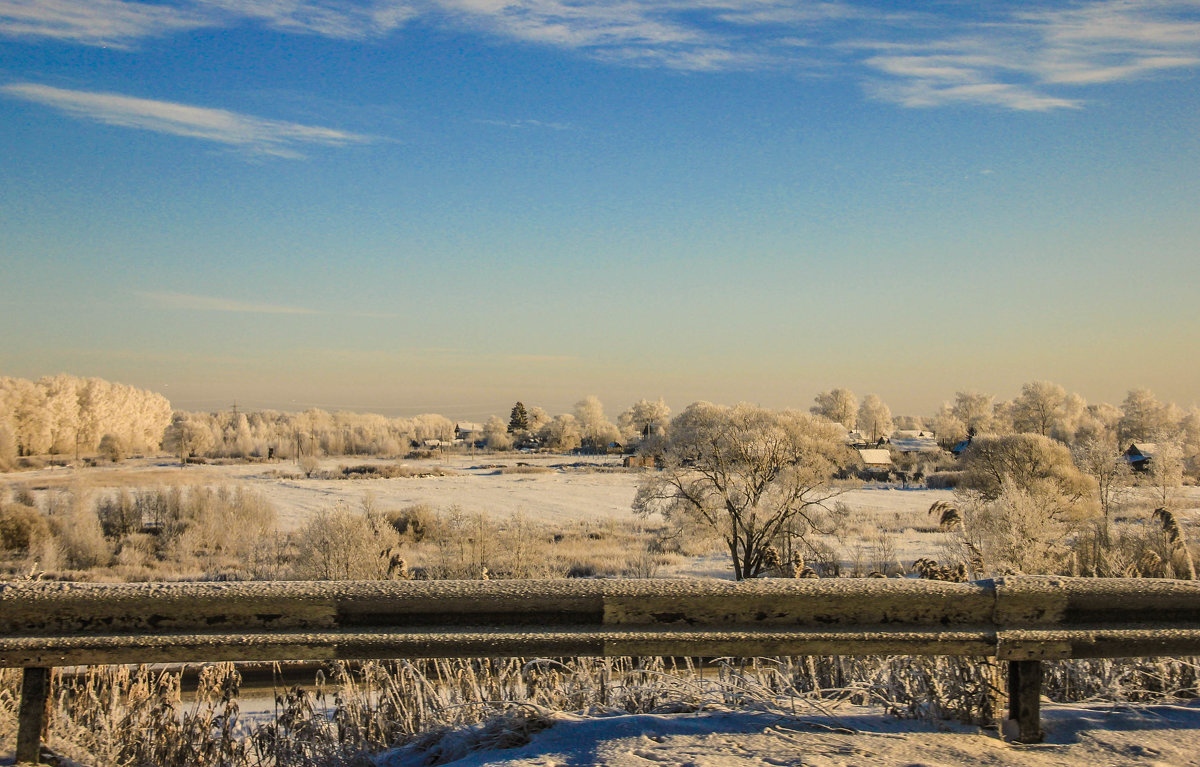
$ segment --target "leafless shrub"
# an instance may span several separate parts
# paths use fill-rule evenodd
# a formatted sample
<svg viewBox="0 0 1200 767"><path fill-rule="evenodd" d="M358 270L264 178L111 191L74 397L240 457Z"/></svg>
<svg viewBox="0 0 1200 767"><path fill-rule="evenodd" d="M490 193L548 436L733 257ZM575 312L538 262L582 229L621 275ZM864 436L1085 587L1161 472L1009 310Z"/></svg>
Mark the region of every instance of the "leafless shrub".
<svg viewBox="0 0 1200 767"><path fill-rule="evenodd" d="M385 512L386 519L398 533L414 543L419 543L435 532L440 523L440 519L435 509L428 504L414 504L395 511Z"/></svg>
<svg viewBox="0 0 1200 767"><path fill-rule="evenodd" d="M85 495L82 491L73 489L48 495L45 502L50 527L63 558L63 562L68 568L85 569L107 565L112 559L112 549L105 539L99 518L93 510L87 507Z"/></svg>
<svg viewBox="0 0 1200 767"><path fill-rule="evenodd" d="M122 488L111 495L98 499L95 506L96 514L106 537L113 538L119 538L141 530L143 525L141 516L142 508L135 503L135 497L127 490Z"/></svg>
<svg viewBox="0 0 1200 767"><path fill-rule="evenodd" d="M306 477L310 478L319 470L319 461L314 455L303 455L298 459L297 464Z"/></svg>
<svg viewBox="0 0 1200 767"><path fill-rule="evenodd" d="M925 479L925 486L930 489L953 489L957 488L961 480L963 473L962 471L936 471L926 474Z"/></svg>
<svg viewBox="0 0 1200 767"><path fill-rule="evenodd" d="M880 532L873 538L871 546L871 563L873 571L888 575L901 571L896 552L894 538L888 534Z"/></svg>
<svg viewBox="0 0 1200 767"><path fill-rule="evenodd" d="M19 503L0 504L0 550L23 554L27 554L50 536L50 527L45 517L35 507Z"/></svg>
<svg viewBox="0 0 1200 767"><path fill-rule="evenodd" d="M114 463L124 460L128 453L127 445L125 441L121 436L111 433L106 433L100 440L97 450L100 455Z"/></svg>
<svg viewBox="0 0 1200 767"><path fill-rule="evenodd" d="M398 533L381 514L368 510L364 513L355 513L341 505L318 511L295 537L298 553L295 563L296 574L302 579L323 580L377 580L387 578L392 559L400 542Z"/></svg>
<svg viewBox="0 0 1200 767"><path fill-rule="evenodd" d="M977 500L966 507L965 526L978 544L979 559L986 562L998 573L1044 574L1061 572L1070 555L1072 542L1068 534L1069 523L1051 512L1063 500L1049 487L1042 492L1019 487L1005 478L999 495L993 500Z"/></svg>

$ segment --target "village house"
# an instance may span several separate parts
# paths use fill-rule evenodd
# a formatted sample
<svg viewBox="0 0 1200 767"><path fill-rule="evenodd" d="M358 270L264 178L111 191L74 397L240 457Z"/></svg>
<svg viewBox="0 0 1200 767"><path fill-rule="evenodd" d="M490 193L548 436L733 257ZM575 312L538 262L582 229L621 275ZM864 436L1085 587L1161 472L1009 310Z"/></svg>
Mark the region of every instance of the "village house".
<svg viewBox="0 0 1200 767"><path fill-rule="evenodd" d="M1140 472L1148 471L1152 460L1157 451L1157 447L1156 443L1139 442L1133 442L1124 453L1125 459L1133 470Z"/></svg>

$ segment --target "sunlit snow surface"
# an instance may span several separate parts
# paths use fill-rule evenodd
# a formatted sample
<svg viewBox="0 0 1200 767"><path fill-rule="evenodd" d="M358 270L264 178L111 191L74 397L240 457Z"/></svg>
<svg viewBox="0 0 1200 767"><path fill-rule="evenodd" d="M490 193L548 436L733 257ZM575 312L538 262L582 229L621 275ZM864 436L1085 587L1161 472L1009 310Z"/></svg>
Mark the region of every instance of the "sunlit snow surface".
<svg viewBox="0 0 1200 767"><path fill-rule="evenodd" d="M898 720L873 709L841 707L832 718L821 716L788 717L754 712L708 712L695 714L602 716L591 718L557 713L553 726L533 735L526 745L508 749L471 751L469 732L450 733L436 748L400 749L377 757L378 767L412 767L443 763L459 767L582 767L593 765L640 767L652 764L703 767L741 767L751 765L810 765L814 767L931 767L945 765L991 765L1107 767L1114 764L1166 767L1200 766L1200 705L1124 707L1108 704L1084 706L1048 706L1043 710L1047 740L1041 745L1017 745L1003 741L995 732L953 723Z"/></svg>

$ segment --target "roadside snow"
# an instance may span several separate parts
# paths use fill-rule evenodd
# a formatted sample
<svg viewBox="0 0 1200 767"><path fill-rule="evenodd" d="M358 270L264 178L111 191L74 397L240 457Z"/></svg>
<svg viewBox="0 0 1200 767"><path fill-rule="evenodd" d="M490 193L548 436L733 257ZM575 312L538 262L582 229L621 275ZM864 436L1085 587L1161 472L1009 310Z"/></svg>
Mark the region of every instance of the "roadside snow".
<svg viewBox="0 0 1200 767"><path fill-rule="evenodd" d="M1200 742L1200 705L1123 707L1111 705L1068 706L1048 705L1043 709L1047 740L1041 745L1019 745L1002 741L995 732L953 723L898 720L871 708L856 708L835 717L793 717L753 712L728 711L666 715L623 715L588 717L565 714L551 714L552 726L533 735L525 746L469 752L469 732L450 733L436 748L404 748L376 757L378 767L416 767L442 763L455 767L642 767L653 763L697 767L744 767L752 765L831 767L906 767L986 765L1022 767L1091 767L1127 765L1146 767L1184 767L1200 764L1195 744ZM439 752L450 761L428 761Z"/></svg>

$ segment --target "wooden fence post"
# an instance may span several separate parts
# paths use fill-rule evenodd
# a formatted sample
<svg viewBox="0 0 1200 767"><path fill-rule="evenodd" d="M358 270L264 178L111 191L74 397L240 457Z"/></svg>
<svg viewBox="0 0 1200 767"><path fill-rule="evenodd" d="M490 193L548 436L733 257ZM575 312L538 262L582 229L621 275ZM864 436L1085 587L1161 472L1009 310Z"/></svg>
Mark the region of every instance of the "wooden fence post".
<svg viewBox="0 0 1200 767"><path fill-rule="evenodd" d="M39 667L24 667L19 710L17 744L15 757L18 763L40 763L41 745L50 721L50 691L51 669Z"/></svg>
<svg viewBox="0 0 1200 767"><path fill-rule="evenodd" d="M1008 663L1009 719L1015 723L1017 730L1015 741L1022 743L1038 743L1043 741L1044 735L1040 720L1040 693L1043 671L1041 661L1035 660L1015 660Z"/></svg>

